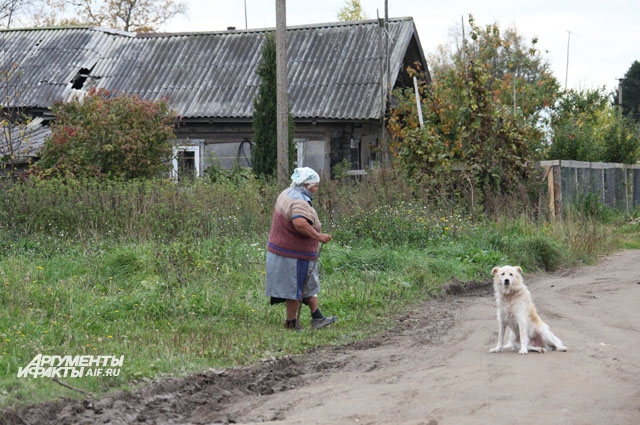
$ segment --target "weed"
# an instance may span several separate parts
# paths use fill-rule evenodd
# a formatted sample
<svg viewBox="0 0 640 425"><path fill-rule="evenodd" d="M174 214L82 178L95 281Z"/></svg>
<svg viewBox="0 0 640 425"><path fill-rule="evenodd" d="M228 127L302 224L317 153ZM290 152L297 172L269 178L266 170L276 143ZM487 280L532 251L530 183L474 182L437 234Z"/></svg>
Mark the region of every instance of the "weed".
<svg viewBox="0 0 640 425"><path fill-rule="evenodd" d="M529 270L549 270L590 260L622 241L629 246L638 246L637 222L626 220L620 231L592 219L570 215L561 223L540 221L529 217L489 220L454 205L432 205L411 192L400 178L382 171L356 183L340 184L333 182L324 183L315 201L325 230L332 234L334 240L324 248L319 263L322 289L320 302L324 313L338 315L338 325L321 332L283 332L284 309L270 305L264 294L265 247L273 204L279 190L275 185L252 178L203 180L179 185L162 180L116 183L35 181L5 188L0 199L0 380L0 406L27 404L58 397L61 389L47 380L17 378L17 371L38 355L124 355L123 369L118 377L90 377L74 381L72 386L98 394L118 388L126 388L165 376L179 376L213 367L250 364L265 358L303 352L315 346L347 343L377 333L392 325L395 314L440 293L442 285L449 281L467 282L488 280L492 266L509 263L518 264ZM308 330L310 317L307 310L301 320Z"/></svg>

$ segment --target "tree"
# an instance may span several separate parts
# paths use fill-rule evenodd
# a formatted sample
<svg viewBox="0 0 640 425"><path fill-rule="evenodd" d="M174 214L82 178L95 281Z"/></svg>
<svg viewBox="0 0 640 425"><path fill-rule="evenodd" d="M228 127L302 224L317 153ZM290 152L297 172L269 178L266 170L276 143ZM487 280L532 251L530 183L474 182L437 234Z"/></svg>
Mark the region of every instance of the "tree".
<svg viewBox="0 0 640 425"><path fill-rule="evenodd" d="M270 177L276 175L277 171L277 92L276 69L276 49L274 33L267 33L264 45L261 52L262 60L256 71L261 80L254 102L253 121L254 139L251 154L252 169L256 175ZM294 128L292 115L289 113L289 165L291 170L295 151L293 147Z"/></svg>
<svg viewBox="0 0 640 425"><path fill-rule="evenodd" d="M628 117L623 116L621 117L616 113L610 115L614 118L609 125L604 128L604 142L603 155L600 161L605 162L632 164L636 164L640 159L640 129L635 121Z"/></svg>
<svg viewBox="0 0 640 425"><path fill-rule="evenodd" d="M41 177L93 177L115 179L149 178L158 176L169 170L172 151L172 140L175 139L174 128L177 117L174 112L170 110L165 102L152 102L140 99L136 96L114 95L105 90L91 90L83 101L77 99L66 103L55 103L52 110L56 117L52 127L52 135L45 142L40 159L33 168L34 174Z"/></svg>
<svg viewBox="0 0 640 425"><path fill-rule="evenodd" d="M41 25L63 25L78 24L94 26L102 26L134 32L147 32L154 31L175 16L185 13L187 9L184 3L178 0L44 0L44 7L34 13L34 23Z"/></svg>
<svg viewBox="0 0 640 425"><path fill-rule="evenodd" d="M622 111L624 115L640 123L640 62L634 61L625 75L621 82L622 98Z"/></svg>
<svg viewBox="0 0 640 425"><path fill-rule="evenodd" d="M466 67L471 61L482 62L487 73L491 89L505 107L521 112L523 116L535 121L539 120L541 115L546 108L552 105L559 89L559 84L552 76L550 65L543 57L537 46L538 38L534 37L528 42L518 33L516 28L511 27L501 31L497 23L487 25L483 28L479 27L471 15L469 21L470 30L467 36L463 37L460 29L451 30L458 41L456 46L442 46L438 46L437 54L429 57L431 76L436 80L442 75L447 74L457 67Z"/></svg>
<svg viewBox="0 0 640 425"><path fill-rule="evenodd" d="M0 26L8 29L12 27L16 22L16 18L31 7L32 7L36 0L0 0Z"/></svg>
<svg viewBox="0 0 640 425"><path fill-rule="evenodd" d="M562 94L557 103L550 111L550 117L549 121L552 132L552 138L546 155L546 159L559 159L598 162L610 162L635 164L639 157L640 137L637 126L629 117L620 116L616 107L611 104L609 96L605 94L604 89L577 91L571 90Z"/></svg>
<svg viewBox="0 0 640 425"><path fill-rule="evenodd" d="M69 13L70 7L66 5L69 0L39 0L33 9L29 18L31 26L38 27L67 26L74 26L91 25L91 24L82 20L79 16L74 13Z"/></svg>
<svg viewBox="0 0 640 425"><path fill-rule="evenodd" d="M393 140L391 145L396 165L429 192L439 196L463 196L477 200L479 196L486 195L519 193L522 185L527 182L532 172L534 161L540 157L543 138L539 125L543 110L553 103L559 84L537 58L539 54L534 39L529 47L517 47L515 30L503 37L497 25L489 25L482 29L469 17L470 35L448 61L442 61L429 86L422 77L419 89L425 124L424 128L418 128L414 90L396 91L397 106L393 107L388 127ZM421 74L419 69L409 70L417 75Z"/></svg>
<svg viewBox="0 0 640 425"><path fill-rule="evenodd" d="M363 9L360 0L345 0L345 4L340 10L337 16L340 21L352 21L363 20L367 19L366 14Z"/></svg>
<svg viewBox="0 0 640 425"><path fill-rule="evenodd" d="M546 159L558 159L588 161L596 161L602 157L602 133L598 131L602 124L602 119L609 105L609 100L600 88L599 90L593 90L577 91L571 90L562 94L552 109L550 115L551 141L546 155Z"/></svg>

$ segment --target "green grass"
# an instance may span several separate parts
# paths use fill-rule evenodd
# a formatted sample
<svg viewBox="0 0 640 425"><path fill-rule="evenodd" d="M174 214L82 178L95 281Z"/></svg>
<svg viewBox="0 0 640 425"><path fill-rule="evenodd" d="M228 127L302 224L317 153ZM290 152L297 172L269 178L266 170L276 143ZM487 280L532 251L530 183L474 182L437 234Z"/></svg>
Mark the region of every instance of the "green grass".
<svg viewBox="0 0 640 425"><path fill-rule="evenodd" d="M73 387L98 394L117 389L132 388L161 377L180 376L212 368L252 364L263 359L305 352L313 347L343 344L377 334L392 326L396 315L440 293L444 283L489 281L491 268L500 264L520 264L527 273L592 262L599 255L620 248L640 248L639 225L626 218L605 224L575 216L557 223L521 218L489 221L464 213L427 208L416 200L396 199L379 203L385 207L363 207L371 199L361 199L332 187L318 210L334 240L324 246L319 264L322 288L320 302L323 312L338 316L338 324L321 331L311 331L308 310L303 309L303 331L297 333L283 330L284 306L270 306L264 294L264 258L271 202L276 191L260 189L266 199L247 201L248 188L223 190L217 202L206 188L195 187L177 212L162 218L145 211L148 223L130 223L125 233L117 232L118 227L98 228L69 228L66 219L59 224L50 216L52 233L41 220L34 231L35 219L26 219L22 225L0 225L0 408L35 403L59 397L80 396L47 378L17 378L17 372L37 355L109 355L125 357L118 377L60 378ZM98 222L108 222L93 206L74 210L73 215L85 211ZM201 223L200 229L187 231L179 217ZM145 186L144 197L159 192ZM161 233L163 218L171 225ZM359 205L358 214L349 209L353 204ZM113 215L122 225L128 219ZM118 187L118 194L134 195ZM130 220L143 220L136 212ZM240 207L247 204L252 214Z"/></svg>

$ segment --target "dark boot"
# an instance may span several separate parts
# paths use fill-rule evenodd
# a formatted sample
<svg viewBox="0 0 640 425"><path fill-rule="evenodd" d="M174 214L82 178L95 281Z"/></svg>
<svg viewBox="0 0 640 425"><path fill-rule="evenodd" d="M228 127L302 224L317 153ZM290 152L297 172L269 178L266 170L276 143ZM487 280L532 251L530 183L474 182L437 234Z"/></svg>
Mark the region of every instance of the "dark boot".
<svg viewBox="0 0 640 425"><path fill-rule="evenodd" d="M301 327L297 320L298 319L287 319L285 323L285 328L287 329L291 329L296 331L300 331L301 329Z"/></svg>

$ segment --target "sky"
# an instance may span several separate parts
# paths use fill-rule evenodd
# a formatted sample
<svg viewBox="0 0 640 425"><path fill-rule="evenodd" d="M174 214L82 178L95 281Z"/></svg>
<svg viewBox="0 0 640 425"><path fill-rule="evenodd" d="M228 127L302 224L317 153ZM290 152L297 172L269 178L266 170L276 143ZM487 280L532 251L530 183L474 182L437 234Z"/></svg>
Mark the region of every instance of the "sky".
<svg viewBox="0 0 640 425"><path fill-rule="evenodd" d="M459 31L463 21L467 24L469 14L473 15L477 25L483 27L497 22L502 31L513 27L527 42L536 36L544 59L551 65L552 72L563 88L582 90L604 88L609 92L615 90L633 62L640 59L640 1L636 0L449 0L441 1L411 0L387 0L389 18L413 17L425 55L435 54L439 45L452 45L454 30ZM232 26L241 29L275 28L276 0L181 0L188 6L186 16L179 16L166 23L159 31L181 32L204 31L223 31ZM303 25L336 22L338 13L346 4L346 0L286 0L286 25ZM373 19L385 16L385 0L360 0L367 18Z"/></svg>

